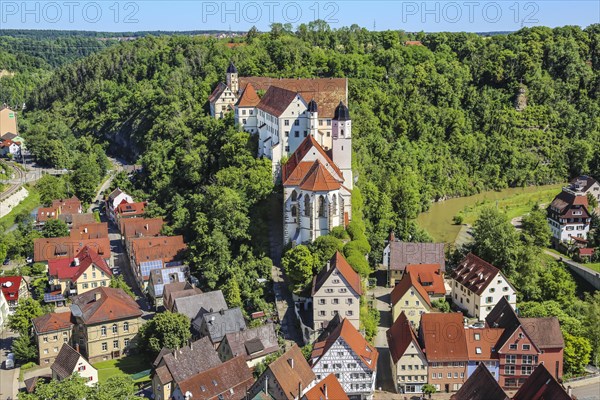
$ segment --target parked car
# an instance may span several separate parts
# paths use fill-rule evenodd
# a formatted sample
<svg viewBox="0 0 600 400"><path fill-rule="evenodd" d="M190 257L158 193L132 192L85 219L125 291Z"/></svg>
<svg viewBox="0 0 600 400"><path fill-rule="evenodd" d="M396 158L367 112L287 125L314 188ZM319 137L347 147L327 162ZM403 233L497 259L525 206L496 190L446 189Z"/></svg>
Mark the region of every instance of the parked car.
<svg viewBox="0 0 600 400"><path fill-rule="evenodd" d="M14 353L9 353L6 360L5 361L5 369L13 369L14 367Z"/></svg>
<svg viewBox="0 0 600 400"><path fill-rule="evenodd" d="M121 273L121 272L120 268L112 268L112 271L113 275L120 275Z"/></svg>
<svg viewBox="0 0 600 400"><path fill-rule="evenodd" d="M33 262L33 258L30 256L29 255L26 259L27 264L32 264Z"/></svg>

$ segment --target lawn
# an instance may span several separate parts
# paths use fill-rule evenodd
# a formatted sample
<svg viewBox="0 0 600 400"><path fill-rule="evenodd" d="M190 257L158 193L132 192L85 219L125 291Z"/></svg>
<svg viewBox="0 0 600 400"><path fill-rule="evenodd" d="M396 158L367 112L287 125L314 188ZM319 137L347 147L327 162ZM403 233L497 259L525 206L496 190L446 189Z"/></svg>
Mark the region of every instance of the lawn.
<svg viewBox="0 0 600 400"><path fill-rule="evenodd" d="M0 219L0 230L5 230L11 227L15 222L16 216L24 212L29 213L36 207L40 205L40 196L38 191L32 186L25 186L29 193L29 195L15 207L11 211L11 212Z"/></svg>
<svg viewBox="0 0 600 400"><path fill-rule="evenodd" d="M554 185L551 187L540 191L516 194L502 199L481 201L474 205L465 207L462 211L464 218L464 223L473 224L477 219L480 213L483 208L493 206L505 212L508 218L511 219L528 214L535 204L542 205L548 205L559 192L562 185Z"/></svg>
<svg viewBox="0 0 600 400"><path fill-rule="evenodd" d="M98 371L99 381L102 382L106 381L110 377L116 375L133 375L150 369L151 364L145 355L132 355L119 359L109 360L96 363L93 365ZM135 380L136 383L150 381L149 374L143 377Z"/></svg>

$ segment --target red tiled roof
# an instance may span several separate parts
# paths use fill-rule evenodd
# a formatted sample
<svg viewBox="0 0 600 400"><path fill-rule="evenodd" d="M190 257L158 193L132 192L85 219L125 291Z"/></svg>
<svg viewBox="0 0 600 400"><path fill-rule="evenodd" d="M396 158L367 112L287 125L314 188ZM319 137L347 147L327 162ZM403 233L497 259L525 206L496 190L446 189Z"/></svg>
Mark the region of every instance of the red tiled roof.
<svg viewBox="0 0 600 400"><path fill-rule="evenodd" d="M443 278L440 273L441 267L439 264L411 264L406 266L406 272L412 274L416 275L418 280L426 291L430 294L441 295L445 295L446 291Z"/></svg>
<svg viewBox="0 0 600 400"><path fill-rule="evenodd" d="M319 152L325 160L325 167L330 167L337 174L337 178L343 181L343 175L337 166L318 143L312 135L308 135L298 147L294 153L290 157L283 167L282 181L285 182L284 185L288 185L287 179L292 176L292 174L298 165L303 162L303 160L308 153L313 149ZM299 182L301 182L306 173L297 175ZM294 181L290 181L289 185L293 185ZM306 164L302 167L306 169L307 165ZM313 162L310 163L312 167Z"/></svg>
<svg viewBox="0 0 600 400"><path fill-rule="evenodd" d="M285 398L290 400L298 398L298 389L300 385L304 388L308 387L315 379L316 377L303 355L299 347L295 344L280 357L269 365L269 369L277 382L283 390Z"/></svg>
<svg viewBox="0 0 600 400"><path fill-rule="evenodd" d="M593 248L582 248L578 249L578 251L581 256L592 256L594 253L595 249Z"/></svg>
<svg viewBox="0 0 600 400"><path fill-rule="evenodd" d="M260 98L255 90L253 85L249 83L245 88L242 94L238 100L236 104L239 107L253 107L257 106L260 102Z"/></svg>
<svg viewBox="0 0 600 400"><path fill-rule="evenodd" d="M56 331L71 329L74 324L71 321L71 312L62 312L60 313L50 313L39 317L32 320L32 322L36 332L39 334Z"/></svg>
<svg viewBox="0 0 600 400"><path fill-rule="evenodd" d="M406 41L403 43L407 46L423 46L422 42L420 41L416 41L417 40L413 41Z"/></svg>
<svg viewBox="0 0 600 400"><path fill-rule="evenodd" d="M565 191L561 191L553 200L548 208L553 208L557 209L560 216L564 218L589 218L588 205L587 196L584 195L578 196L572 193ZM573 210L582 211L582 215L574 215Z"/></svg>
<svg viewBox="0 0 600 400"><path fill-rule="evenodd" d="M327 266L323 267L319 273L313 279L313 287L312 294L314 295L321 287L334 270L337 269L351 288L360 296L362 293L362 288L359 274L352 268L342 254L338 250L329 261Z"/></svg>
<svg viewBox="0 0 600 400"><path fill-rule="evenodd" d="M57 238L40 238L34 240L34 262L48 261L59 258L73 258L80 252L83 247L87 246L95 250L102 258L106 259L110 258L111 252L110 241L108 238L92 239L83 239L79 240L68 237L61 237Z"/></svg>
<svg viewBox="0 0 600 400"><path fill-rule="evenodd" d="M395 286L390 295L392 304L395 305L411 288L415 288L415 289L427 304L431 307L431 302L428 294L424 287L418 282L417 276L409 273L405 273L399 283Z"/></svg>
<svg viewBox="0 0 600 400"><path fill-rule="evenodd" d="M22 280L22 276L4 276L0 278L0 284L2 292L6 301L18 301L19 295L19 290Z"/></svg>
<svg viewBox="0 0 600 400"><path fill-rule="evenodd" d="M420 330L422 336L424 347L423 349L429 362L436 361L466 361L469 359L462 313L428 313L421 315Z"/></svg>
<svg viewBox="0 0 600 400"><path fill-rule="evenodd" d="M314 191L327 191L336 190L341 187L341 182L335 179L320 162L319 160L316 160L303 179L300 185L301 190Z"/></svg>
<svg viewBox="0 0 600 400"><path fill-rule="evenodd" d="M289 78L249 77L239 77L240 88L244 88L247 84L251 83L256 90L267 90L272 86L285 89L294 93L299 93L306 102L313 98L318 104L320 118L333 118L337 106L341 99L346 105L348 101L347 90L347 78L321 78L311 79L299 78L301 79Z"/></svg>
<svg viewBox="0 0 600 400"><path fill-rule="evenodd" d="M245 357L239 356L226 361L215 367L195 375L178 383L179 389L182 394L191 393L194 400L207 400L211 399L228 400L240 400L246 398L246 390L251 386L254 381L252 374L245 361Z"/></svg>
<svg viewBox="0 0 600 400"><path fill-rule="evenodd" d="M58 199L52 201L52 207L60 207L60 214L76 214L80 212L81 206L81 201L75 196L67 199Z"/></svg>
<svg viewBox="0 0 600 400"><path fill-rule="evenodd" d="M164 219L160 218L126 218L120 220L120 230L126 241L134 237L144 237L159 236L164 224Z"/></svg>
<svg viewBox="0 0 600 400"><path fill-rule="evenodd" d="M466 340L469 360L489 360L498 358L497 352L495 348L504 331L502 328L465 328Z"/></svg>
<svg viewBox="0 0 600 400"><path fill-rule="evenodd" d="M403 310L392 326L386 333L389 350L394 364L403 356L411 342L421 351L421 349L414 331Z"/></svg>
<svg viewBox="0 0 600 400"><path fill-rule="evenodd" d="M142 262L157 260L161 260L166 263L178 260L182 258L182 252L186 250L187 246L184 242L182 236L162 236L158 237L150 237L132 238L131 241L132 249L131 253L138 265Z"/></svg>
<svg viewBox="0 0 600 400"><path fill-rule="evenodd" d="M121 289L105 287L99 287L77 296L72 297L72 302L71 309L73 316L81 318L85 324L92 324L140 317L142 313L137 303L127 294ZM99 298L96 298L98 294Z"/></svg>
<svg viewBox="0 0 600 400"><path fill-rule="evenodd" d="M95 239L108 238L108 224L105 222L93 222L95 223L81 224L77 228L73 227L70 232L70 237L77 240L86 239L84 240Z"/></svg>
<svg viewBox="0 0 600 400"><path fill-rule="evenodd" d="M363 362L365 366L372 370L376 370L377 364L378 352L375 347L369 344L366 340L353 325L353 324L346 319L344 319L329 335L325 340L315 343L313 349L311 356L313 360L324 355L339 338L341 338Z"/></svg>
<svg viewBox="0 0 600 400"><path fill-rule="evenodd" d="M297 96L297 92L291 91L280 87L270 86L258 103L257 108L265 112L278 117L287 109L290 104Z"/></svg>
<svg viewBox="0 0 600 400"><path fill-rule="evenodd" d="M121 216L129 216L140 215L144 214L146 205L147 207L147 202L136 202L134 203L123 203L117 206L116 213Z"/></svg>
<svg viewBox="0 0 600 400"><path fill-rule="evenodd" d="M51 206L49 207L42 207L38 208L37 215L36 220L37 218L37 222L44 222L50 219L58 219L58 215L60 214L60 210L59 207Z"/></svg>
<svg viewBox="0 0 600 400"><path fill-rule="evenodd" d="M332 400L347 400L349 399L347 395L338 380L332 372L323 379L312 388L305 393L302 400L323 400L327 399Z"/></svg>
<svg viewBox="0 0 600 400"><path fill-rule="evenodd" d="M95 250L87 246L85 246L76 256L75 258L63 258L51 260L48 261L48 274L51 276L57 277L61 280L68 279L74 282L93 264L95 266L106 273L109 277L112 276L112 272L103 258L99 256ZM79 265L77 267L73 259L78 258Z"/></svg>
<svg viewBox="0 0 600 400"><path fill-rule="evenodd" d="M483 292L496 277L501 272L497 268L480 258L471 253L469 253L450 274L451 279L452 278L472 292L481 295Z"/></svg>

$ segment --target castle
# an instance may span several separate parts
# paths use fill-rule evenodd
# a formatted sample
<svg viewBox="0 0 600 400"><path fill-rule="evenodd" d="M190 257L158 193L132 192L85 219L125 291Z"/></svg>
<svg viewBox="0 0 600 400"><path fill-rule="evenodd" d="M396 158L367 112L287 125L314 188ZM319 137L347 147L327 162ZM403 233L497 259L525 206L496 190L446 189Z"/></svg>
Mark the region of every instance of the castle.
<svg viewBox="0 0 600 400"><path fill-rule="evenodd" d="M271 160L274 179L282 182L284 190L284 243L300 244L313 241L318 237L329 233L334 227L347 225L351 219L351 193L353 182L351 159L352 154L352 130L350 114L347 105L347 78L283 79L259 77L240 77L234 64L230 63L226 73L226 83L220 82L209 98L211 115L219 120L229 112L234 112L234 119L239 127L258 136L259 142L258 156L263 156Z"/></svg>

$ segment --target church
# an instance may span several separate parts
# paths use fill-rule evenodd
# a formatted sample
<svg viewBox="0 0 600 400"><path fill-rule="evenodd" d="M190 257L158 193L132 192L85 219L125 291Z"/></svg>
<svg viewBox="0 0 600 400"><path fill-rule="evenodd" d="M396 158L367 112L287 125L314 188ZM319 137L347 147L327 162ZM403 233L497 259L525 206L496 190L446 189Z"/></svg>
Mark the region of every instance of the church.
<svg viewBox="0 0 600 400"><path fill-rule="evenodd" d="M291 242L295 245L310 242L321 236L328 234L335 226L347 226L351 219L351 191L353 186L352 161L352 137L351 120L347 104L347 78L291 79L287 78L239 77L235 64L231 63L226 72L226 83L220 82L209 98L211 115L219 120L232 111L237 126L252 134L258 135L259 143L258 156L271 159L274 179L283 184L284 192L284 244Z"/></svg>

